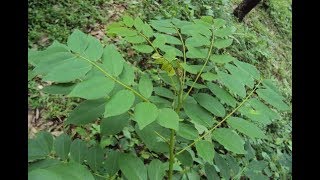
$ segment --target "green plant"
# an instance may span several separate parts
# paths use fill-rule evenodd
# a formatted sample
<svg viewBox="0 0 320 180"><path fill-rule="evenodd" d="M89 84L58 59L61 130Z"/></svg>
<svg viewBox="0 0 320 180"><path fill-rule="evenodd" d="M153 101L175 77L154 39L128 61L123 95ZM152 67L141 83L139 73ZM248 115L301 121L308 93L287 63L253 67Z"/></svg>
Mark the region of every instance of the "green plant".
<svg viewBox="0 0 320 180"><path fill-rule="evenodd" d="M216 177L239 179L244 176L249 177L268 178L271 174L259 172L266 162L255 159L250 145L252 141L262 144L272 140L262 131L270 124L281 117L278 112L286 111L290 109L271 80L263 78L254 65L238 60L227 53L226 48L232 44L233 40L230 36L237 30L233 27L227 26L225 21L207 16L191 21L184 21L177 19L153 20L148 23L144 22L138 17L134 19L125 15L122 21L109 25L107 32L110 36L117 35L132 44L132 48L138 52L150 55L147 59L148 68L144 71L134 68L131 63L126 62L115 46L109 44L103 47L98 40L77 30L69 36L67 46L56 41L44 51L29 50L28 61L36 67L31 71L41 77L43 81L55 82L49 87L51 93L59 92L68 96L87 99L73 110L65 122L66 126L74 125L79 126L98 121L101 137L115 136L121 141L119 134L127 135L134 131L143 144L130 144L135 148L112 147L107 148L98 140L87 144L80 140L71 141L67 135L60 136L54 139L46 133L42 133L35 139L29 141L29 161L32 162L38 159L57 158L67 163L37 168L28 174L34 178L44 173L54 176L60 173L62 168L66 166L70 169L84 169L80 164L74 165L74 161L88 165L90 170L96 177L115 178L120 169L122 175L128 179L163 179L166 175L167 179L200 179L200 176L205 176L209 179ZM247 171L247 165L252 171ZM70 176L65 174L59 176Z"/></svg>

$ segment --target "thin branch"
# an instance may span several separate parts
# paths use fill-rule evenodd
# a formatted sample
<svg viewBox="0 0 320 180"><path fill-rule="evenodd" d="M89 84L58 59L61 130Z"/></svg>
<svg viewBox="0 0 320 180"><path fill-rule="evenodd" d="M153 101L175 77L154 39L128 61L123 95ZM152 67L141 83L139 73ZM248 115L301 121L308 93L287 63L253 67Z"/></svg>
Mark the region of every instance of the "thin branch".
<svg viewBox="0 0 320 180"><path fill-rule="evenodd" d="M175 27L176 30L178 35L179 35L181 43L182 43L183 51L183 55L185 65L186 63L186 49L185 44L183 40L182 36L178 29L178 28ZM182 84L182 88L183 88L185 81L186 74L186 70L184 68L183 73Z"/></svg>

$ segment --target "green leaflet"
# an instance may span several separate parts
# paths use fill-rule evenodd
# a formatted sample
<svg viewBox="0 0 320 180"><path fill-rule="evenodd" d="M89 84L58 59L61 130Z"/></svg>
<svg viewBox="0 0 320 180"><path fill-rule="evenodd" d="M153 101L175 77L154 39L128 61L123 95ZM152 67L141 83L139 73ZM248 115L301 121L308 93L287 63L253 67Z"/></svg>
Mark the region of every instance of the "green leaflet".
<svg viewBox="0 0 320 180"><path fill-rule="evenodd" d="M170 57L174 56L174 57L176 56L183 57L183 53L178 49L172 46L167 45L163 45L162 44L158 45L159 49L165 52L165 53L170 54Z"/></svg>
<svg viewBox="0 0 320 180"><path fill-rule="evenodd" d="M89 35L88 36L88 45L82 54L83 54L83 56L92 61L96 61L100 59L103 53L103 47L98 39L95 38Z"/></svg>
<svg viewBox="0 0 320 180"><path fill-rule="evenodd" d="M126 26L131 27L133 26L134 22L133 18L127 15L124 15L123 17L123 21Z"/></svg>
<svg viewBox="0 0 320 180"><path fill-rule="evenodd" d="M237 102L228 92L217 85L213 83L209 82L208 81L207 85L210 91L218 97L216 98L218 98L225 103L233 107L235 107Z"/></svg>
<svg viewBox="0 0 320 180"><path fill-rule="evenodd" d="M187 104L183 106L186 114L191 120L191 122L198 123L196 124L202 125L208 128L212 127L212 125L216 122L212 117L209 112L208 112L202 108L202 107L197 104Z"/></svg>
<svg viewBox="0 0 320 180"><path fill-rule="evenodd" d="M199 172L198 172L193 169L192 169L187 172L187 176L189 180L200 180L200 177Z"/></svg>
<svg viewBox="0 0 320 180"><path fill-rule="evenodd" d="M211 29L210 31L210 27L207 26L199 23L192 23L194 24L186 25L181 27L181 33L184 34L193 36L193 35L197 34L201 34L207 37L208 38L210 38L212 34Z"/></svg>
<svg viewBox="0 0 320 180"><path fill-rule="evenodd" d="M63 83L68 82L84 77L87 72L92 68L92 65L85 61L85 60L75 57L73 57L73 58L65 60L51 68L52 68L48 73L47 75L43 77L44 82L45 81L51 81L59 83Z"/></svg>
<svg viewBox="0 0 320 180"><path fill-rule="evenodd" d="M264 161L261 161L253 160L249 163L248 168L248 169L258 172L260 172L268 166L268 162Z"/></svg>
<svg viewBox="0 0 320 180"><path fill-rule="evenodd" d="M199 157L200 155L201 159L202 157L204 161L209 163L209 164L213 165L214 151L214 146L211 142L204 140L200 140L195 143L195 146Z"/></svg>
<svg viewBox="0 0 320 180"><path fill-rule="evenodd" d="M233 39L220 39L216 40L213 44L214 47L220 49L228 47L233 43Z"/></svg>
<svg viewBox="0 0 320 180"><path fill-rule="evenodd" d="M225 54L221 55L211 55L210 60L216 63L223 64L231 62L236 60L237 59L233 57L230 55Z"/></svg>
<svg viewBox="0 0 320 180"><path fill-rule="evenodd" d="M216 74L209 72L205 72L207 73L203 73L201 74L201 78L207 81L211 81L219 79L218 78L217 74Z"/></svg>
<svg viewBox="0 0 320 180"><path fill-rule="evenodd" d="M134 24L133 24L136 29L140 32L143 30L144 26L144 24L142 20L138 17L137 16L134 20Z"/></svg>
<svg viewBox="0 0 320 180"><path fill-rule="evenodd" d="M106 101L105 99L97 99L95 100L88 100L81 103L71 112L69 116L65 122L67 124L83 125L91 122L95 120L103 114Z"/></svg>
<svg viewBox="0 0 320 180"><path fill-rule="evenodd" d="M192 85L194 89L203 89L207 88L205 85L197 83L195 83L191 81L188 81L184 84L191 87Z"/></svg>
<svg viewBox="0 0 320 180"><path fill-rule="evenodd" d="M183 152L177 155L176 157L183 165L191 167L193 164L193 159L189 152L187 151L183 151Z"/></svg>
<svg viewBox="0 0 320 180"><path fill-rule="evenodd" d="M138 86L139 91L143 97L144 96L145 98L149 98L151 95L153 91L153 85L151 80L147 74L143 74L140 79Z"/></svg>
<svg viewBox="0 0 320 180"><path fill-rule="evenodd" d="M205 59L208 55L208 49L205 49L195 48L191 46L187 46L188 51L187 52L186 54L187 58Z"/></svg>
<svg viewBox="0 0 320 180"><path fill-rule="evenodd" d="M133 104L135 99L135 95L131 91L127 90L120 90L107 102L105 108L104 117L108 117L115 116L122 114L129 110Z"/></svg>
<svg viewBox="0 0 320 180"><path fill-rule="evenodd" d="M72 159L76 162L80 163L81 164L86 158L88 153L88 149L86 143L83 141L79 139L75 139L71 144L70 149L70 155L71 159Z"/></svg>
<svg viewBox="0 0 320 180"><path fill-rule="evenodd" d="M168 144L161 139L155 132L159 133L160 134L167 139L169 139L170 135L170 130L165 128L164 128L157 123L155 122L153 122L146 127L141 130L140 129L138 125L139 124L136 124L135 129L139 137L149 150L162 153L168 152Z"/></svg>
<svg viewBox="0 0 320 180"><path fill-rule="evenodd" d="M42 159L46 157L51 151L53 146L53 139L52 135L48 132L43 131L37 134L36 138L28 140L28 161L32 161L38 159Z"/></svg>
<svg viewBox="0 0 320 180"><path fill-rule="evenodd" d="M140 131L141 130L148 125L154 121L155 121L158 116L159 111L157 107L153 104L148 102L142 102L138 104L137 104L135 108L134 115L134 120L138 123L139 127Z"/></svg>
<svg viewBox="0 0 320 180"><path fill-rule="evenodd" d="M275 119L279 119L280 117L280 115L274 111L272 110L267 106L256 98L252 98L248 100L249 104L255 109L259 111L264 113L266 115L272 120Z"/></svg>
<svg viewBox="0 0 320 180"><path fill-rule="evenodd" d="M237 161L232 155L226 155L225 158L230 170L230 174L232 178L233 177L237 175L240 169L239 163Z"/></svg>
<svg viewBox="0 0 320 180"><path fill-rule="evenodd" d="M64 51L59 48L59 51L49 51L50 49L54 49L52 48L46 50L44 50L49 52L45 53L46 54L39 52L39 54L43 54L44 56L40 58L32 72L37 73L35 74L45 75L49 73L54 68L59 65L67 62L76 60L74 54L67 52ZM80 60L82 59L77 59Z"/></svg>
<svg viewBox="0 0 320 180"><path fill-rule="evenodd" d="M259 123L264 124L262 125L267 125L271 123L271 121L269 117L262 111L261 110L252 108L250 104L249 103L245 103L242 107L239 108L239 112L250 119Z"/></svg>
<svg viewBox="0 0 320 180"><path fill-rule="evenodd" d="M251 88L254 88L254 80L250 75L248 72L244 71L243 70L243 69L238 68L235 66L230 64L226 64L225 66L228 71L238 79L238 81L245 85L246 85Z"/></svg>
<svg viewBox="0 0 320 180"><path fill-rule="evenodd" d="M82 179L90 180L94 180L94 178L88 169L84 166L77 163L67 163L63 164L59 164L45 168L46 169L36 169L28 173L28 179L37 180L44 180L42 179L51 180L55 180L59 179L68 180L84 180Z"/></svg>
<svg viewBox="0 0 320 180"><path fill-rule="evenodd" d="M196 69L189 65L185 63L182 63L180 64L183 69L188 72L192 74L197 74L198 73L198 69Z"/></svg>
<svg viewBox="0 0 320 180"><path fill-rule="evenodd" d="M169 34L173 34L177 32L176 31L173 27L174 27L171 23L169 19L169 21L167 20L151 20L150 23L151 26L158 31L161 32Z"/></svg>
<svg viewBox="0 0 320 180"><path fill-rule="evenodd" d="M191 47L189 46L193 47L208 46L210 45L210 40L207 38L199 34L196 34L191 37L187 38L185 42L186 46Z"/></svg>
<svg viewBox="0 0 320 180"><path fill-rule="evenodd" d="M124 84L128 85L132 85L136 82L134 82L135 76L134 70L132 65L127 63L124 63L123 67L123 71L122 72L119 76L120 79Z"/></svg>
<svg viewBox="0 0 320 180"><path fill-rule="evenodd" d="M104 76L94 76L77 84L73 89L68 95L70 97L80 97L86 99L96 99L104 97L110 93L114 87L115 86L115 82L109 78Z"/></svg>
<svg viewBox="0 0 320 180"><path fill-rule="evenodd" d="M230 174L228 165L225 159L218 153L216 153L214 159L215 163L218 167L220 171L220 175L225 179L230 179Z"/></svg>
<svg viewBox="0 0 320 180"><path fill-rule="evenodd" d="M71 180L82 180L80 179L94 180L93 176L92 175L88 169L83 165L76 163L72 163L73 162L69 163L61 164L46 168L46 170L48 170L57 174L62 178L60 179Z"/></svg>
<svg viewBox="0 0 320 180"><path fill-rule="evenodd" d="M265 87L271 89L275 92L279 94L281 94L281 93L277 87L274 83L273 80L269 79L263 79L262 83L264 86Z"/></svg>
<svg viewBox="0 0 320 180"><path fill-rule="evenodd" d="M131 47L139 52L144 53L152 53L154 50L151 46L143 44L138 44L140 45L135 45Z"/></svg>
<svg viewBox="0 0 320 180"><path fill-rule="evenodd" d="M57 159L42 159L44 160L39 160L28 164L28 172L30 172L36 169L44 169L44 168L59 164L61 163L61 161Z"/></svg>
<svg viewBox="0 0 320 180"><path fill-rule="evenodd" d="M119 171L119 167L118 162L119 157L123 154L117 151L111 150L110 151L106 153L107 159L105 161L104 165L108 174L112 176Z"/></svg>
<svg viewBox="0 0 320 180"><path fill-rule="evenodd" d="M159 114L157 118L157 123L166 128L168 128L173 129L177 131L179 127L179 117L177 113L172 109L168 108L164 108L159 110Z"/></svg>
<svg viewBox="0 0 320 180"><path fill-rule="evenodd" d="M48 86L45 87L41 90L44 92L50 94L59 94L66 95L70 93L75 86L77 84L69 83L65 83L61 84L61 83L59 84L55 84Z"/></svg>
<svg viewBox="0 0 320 180"><path fill-rule="evenodd" d="M151 19L150 24L154 25L158 25L164 27L172 27L173 29L174 25L170 22L172 21L169 19L162 19L160 20L152 20Z"/></svg>
<svg viewBox="0 0 320 180"><path fill-rule="evenodd" d="M63 53L69 52L69 48L66 46L56 41L54 41L48 48L42 51L38 51L30 49L28 51L28 63L29 63L34 66L36 66L44 59L46 59L46 57L56 53L58 53L65 52Z"/></svg>
<svg viewBox="0 0 320 180"><path fill-rule="evenodd" d="M198 74L201 70L202 69L202 65L189 65L185 63L180 63L181 67L188 72L192 74ZM212 66L206 66L204 67L202 72L206 72L212 69Z"/></svg>
<svg viewBox="0 0 320 180"><path fill-rule="evenodd" d="M103 58L102 56L103 62L103 67L108 73L113 75L114 76L119 76L121 73L123 69L124 61L125 61L120 53L119 53L114 45L107 45L104 49Z"/></svg>
<svg viewBox="0 0 320 180"><path fill-rule="evenodd" d="M120 36L134 36L138 34L137 31L130 29L129 29L125 27L109 27L108 33L112 34L116 34Z"/></svg>
<svg viewBox="0 0 320 180"><path fill-rule="evenodd" d="M128 113L126 113L116 116L114 116L102 119L101 122L100 126L100 130L102 135L115 135L123 130L123 128L127 126L129 122L130 118Z"/></svg>
<svg viewBox="0 0 320 180"><path fill-rule="evenodd" d="M155 33L154 32L154 36L157 38L160 38L164 40L165 43L176 45L180 45L182 44L180 40L180 39L177 38L173 36L165 34Z"/></svg>
<svg viewBox="0 0 320 180"><path fill-rule="evenodd" d="M243 140L237 133L230 129L226 128L219 128L215 130L214 130L212 134L213 138L221 144L228 150L233 152L237 154L245 154L246 152L244 149L244 144L245 142Z"/></svg>
<svg viewBox="0 0 320 180"><path fill-rule="evenodd" d="M236 60L233 61L233 62L236 66L244 71L245 71L249 74L250 74L251 77L257 80L261 79L260 78L260 74L259 71L255 68L256 67L252 65L247 63Z"/></svg>
<svg viewBox="0 0 320 180"><path fill-rule="evenodd" d="M285 111L290 109L290 107L285 103L283 101L284 98L272 90L270 89L258 89L256 91L259 97L265 101L269 104L281 111Z"/></svg>
<svg viewBox="0 0 320 180"><path fill-rule="evenodd" d="M142 29L144 35L149 38L153 36L153 30L149 24L145 23L144 23L143 27L143 31Z"/></svg>
<svg viewBox="0 0 320 180"><path fill-rule="evenodd" d="M130 154L123 154L119 157L118 164L121 171L128 180L147 180L147 169L143 162L137 157L134 156Z"/></svg>
<svg viewBox="0 0 320 180"><path fill-rule="evenodd" d="M166 38L162 35L156 35L158 36L154 36L156 37L154 41L152 42L153 46L158 47L165 45L166 41Z"/></svg>
<svg viewBox="0 0 320 180"><path fill-rule="evenodd" d="M165 97L170 99L174 99L174 95L173 92L166 88L162 87L155 87L154 90L155 94L160 96Z"/></svg>
<svg viewBox="0 0 320 180"><path fill-rule="evenodd" d="M219 29L215 30L214 30L213 34L216 36L220 37L224 37L232 35L235 31L236 29L233 27L226 27L224 28Z"/></svg>
<svg viewBox="0 0 320 180"><path fill-rule="evenodd" d="M99 170L101 168L104 157L104 153L101 147L96 145L96 146L91 147L88 151L87 157L86 160L87 158L87 163L91 169L95 172Z"/></svg>
<svg viewBox="0 0 320 180"><path fill-rule="evenodd" d="M88 59L92 61L97 61L101 56L103 52L103 48L99 40L89 35L84 34L84 33L77 29L73 31L73 33L69 36L67 44L69 48L74 52L78 53Z"/></svg>
<svg viewBox="0 0 320 180"><path fill-rule="evenodd" d="M67 44L70 49L75 52L81 54L87 47L89 42L88 41L88 35L84 34L84 33L77 29L75 29L71 35L68 38Z"/></svg>
<svg viewBox="0 0 320 180"><path fill-rule="evenodd" d="M205 173L208 180L220 180L220 177L218 175L216 170L214 166L207 163L205 165Z"/></svg>
<svg viewBox="0 0 320 180"><path fill-rule="evenodd" d="M151 102L155 104L156 104L156 106L160 108L167 107L171 107L171 105L172 103L166 99L162 98L158 96L152 96L149 98L150 102Z"/></svg>
<svg viewBox="0 0 320 180"><path fill-rule="evenodd" d="M218 18L213 20L214 22L214 26L216 29L221 27L225 25L226 23L227 22L223 19Z"/></svg>
<svg viewBox="0 0 320 180"><path fill-rule="evenodd" d="M189 140L194 140L198 138L199 136L198 137L198 132L192 124L189 124L180 122L179 125L179 130L177 131L177 135Z"/></svg>
<svg viewBox="0 0 320 180"><path fill-rule="evenodd" d="M209 111L216 116L220 117L224 117L225 115L225 109L221 103L215 98L211 96L208 94L203 93L199 93L195 95L194 96L195 100L203 107Z"/></svg>
<svg viewBox="0 0 320 180"><path fill-rule="evenodd" d="M238 80L235 75L226 74L226 73L219 71L217 73L220 81L226 86L229 90L238 95L242 98L245 98L246 94L246 91L244 86L245 85L238 81Z"/></svg>
<svg viewBox="0 0 320 180"><path fill-rule="evenodd" d="M262 138L262 139L266 138L266 135L254 124L241 118L235 117L231 117L227 119L227 123L233 128L248 136L252 138Z"/></svg>
<svg viewBox="0 0 320 180"><path fill-rule="evenodd" d="M211 25L211 23L212 25L214 20L212 16L201 16L201 20Z"/></svg>
<svg viewBox="0 0 320 180"><path fill-rule="evenodd" d="M70 151L71 139L68 135L64 134L63 134L59 136L55 139L54 144L54 150L57 155L63 160L66 160L68 157L68 155Z"/></svg>
<svg viewBox="0 0 320 180"><path fill-rule="evenodd" d="M162 180L165 175L167 167L168 166L167 163L162 163L160 160L156 159L155 159L150 162L150 163L147 167L148 175L149 179L156 180Z"/></svg>
<svg viewBox="0 0 320 180"><path fill-rule="evenodd" d="M140 35L135 35L137 36L126 36L124 39L130 43L137 44L141 43L146 42L145 38L144 37Z"/></svg>

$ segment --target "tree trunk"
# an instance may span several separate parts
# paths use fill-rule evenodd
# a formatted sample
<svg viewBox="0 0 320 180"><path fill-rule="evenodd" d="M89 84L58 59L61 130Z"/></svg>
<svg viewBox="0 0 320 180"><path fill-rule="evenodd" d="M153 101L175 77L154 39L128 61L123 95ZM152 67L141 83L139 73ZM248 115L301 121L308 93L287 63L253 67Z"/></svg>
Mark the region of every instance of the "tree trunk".
<svg viewBox="0 0 320 180"><path fill-rule="evenodd" d="M243 0L234 11L233 14L237 17L240 22L244 20L243 19L258 3L262 0Z"/></svg>

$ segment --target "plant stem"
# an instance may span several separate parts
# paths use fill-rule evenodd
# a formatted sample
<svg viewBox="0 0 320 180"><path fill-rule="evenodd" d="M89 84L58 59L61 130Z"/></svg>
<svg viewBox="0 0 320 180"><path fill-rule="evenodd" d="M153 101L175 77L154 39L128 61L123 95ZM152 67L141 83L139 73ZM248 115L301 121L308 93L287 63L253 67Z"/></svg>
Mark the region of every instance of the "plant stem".
<svg viewBox="0 0 320 180"><path fill-rule="evenodd" d="M175 132L172 128L171 130L170 142L169 149L170 153L169 162L169 166L168 179L171 180L172 180L173 171L174 157L175 159L174 155L175 157L174 153L175 139Z"/></svg>
<svg viewBox="0 0 320 180"><path fill-rule="evenodd" d="M182 36L178 29L178 28L175 27L176 30L178 35L179 35L181 43L182 43L183 53L183 57L185 65L186 63L186 49L185 44L183 40ZM183 70L183 75L182 82L182 86L184 86L186 74L186 70L184 68Z"/></svg>

